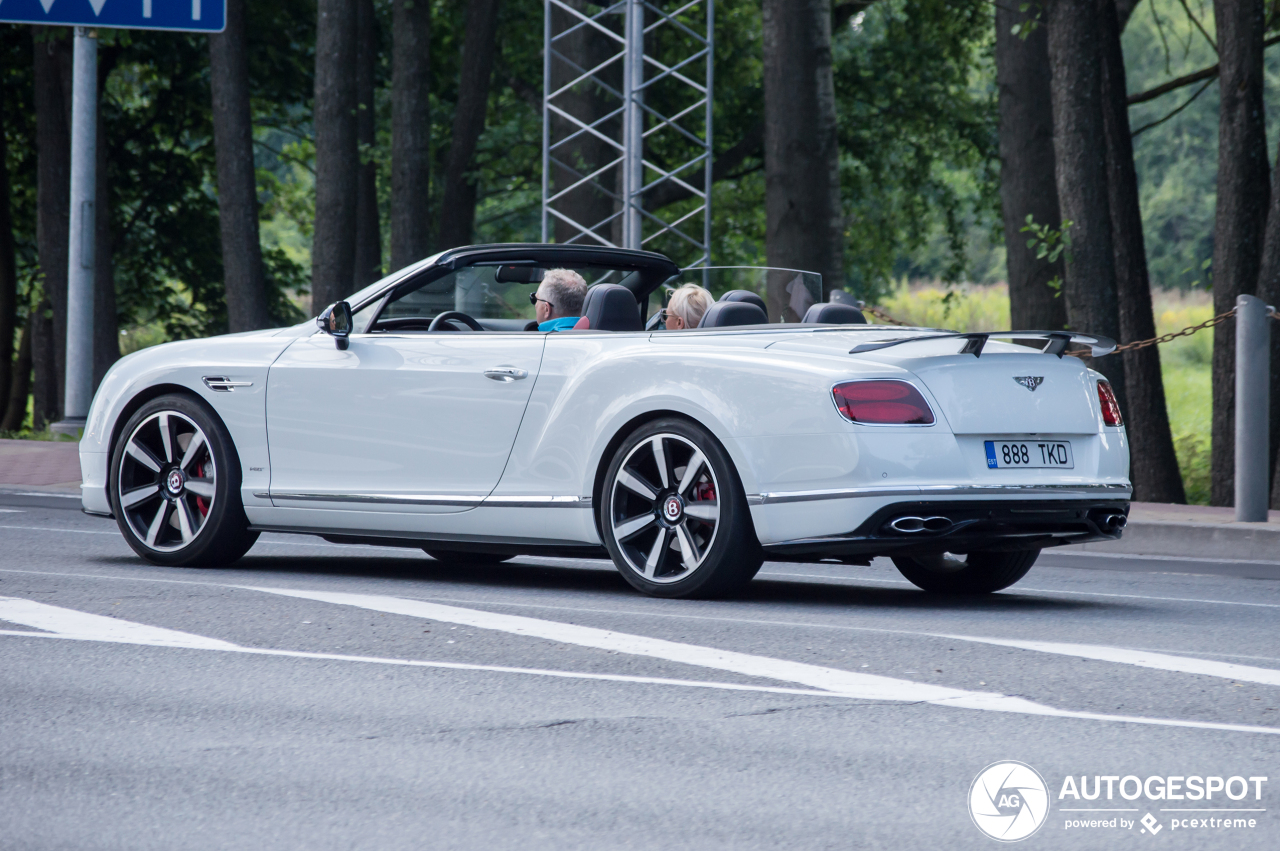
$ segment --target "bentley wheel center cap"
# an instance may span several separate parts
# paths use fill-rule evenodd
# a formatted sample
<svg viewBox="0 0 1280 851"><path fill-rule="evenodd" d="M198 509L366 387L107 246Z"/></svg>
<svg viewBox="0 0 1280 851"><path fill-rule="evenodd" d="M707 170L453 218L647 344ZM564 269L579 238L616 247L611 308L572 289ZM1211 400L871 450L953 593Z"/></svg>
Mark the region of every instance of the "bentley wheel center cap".
<svg viewBox="0 0 1280 851"><path fill-rule="evenodd" d="M679 496L673 494L664 499L662 510L663 516L666 521L672 524L676 523L680 520L683 513L683 503Z"/></svg>
<svg viewBox="0 0 1280 851"><path fill-rule="evenodd" d="M180 495L185 485L184 477L181 471L175 468L170 471L166 478L166 486L170 493L175 496Z"/></svg>

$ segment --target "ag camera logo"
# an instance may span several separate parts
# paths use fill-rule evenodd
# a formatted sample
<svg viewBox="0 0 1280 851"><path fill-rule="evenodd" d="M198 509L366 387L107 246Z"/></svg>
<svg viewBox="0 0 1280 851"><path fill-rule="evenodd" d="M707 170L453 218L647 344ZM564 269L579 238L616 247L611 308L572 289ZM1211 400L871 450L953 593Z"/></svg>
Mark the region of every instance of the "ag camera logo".
<svg viewBox="0 0 1280 851"><path fill-rule="evenodd" d="M979 773L972 783L968 801L971 818L980 831L994 839L1006 842L1022 840L1036 833L1046 820L1049 808L1049 793L1043 777L1031 766L1016 761L1001 761L988 766Z"/></svg>

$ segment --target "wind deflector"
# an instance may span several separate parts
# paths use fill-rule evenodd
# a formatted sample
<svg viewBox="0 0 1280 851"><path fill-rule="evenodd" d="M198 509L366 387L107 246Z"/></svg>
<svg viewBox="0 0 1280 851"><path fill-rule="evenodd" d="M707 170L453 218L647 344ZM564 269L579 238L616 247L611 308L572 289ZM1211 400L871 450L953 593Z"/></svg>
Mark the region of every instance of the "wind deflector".
<svg viewBox="0 0 1280 851"><path fill-rule="evenodd" d="M1104 336L1065 331L1007 331L1003 332L981 332L928 334L860 344L850 350L849 354L863 354L909 343L945 339L965 340L964 344L958 353L980 356L989 338L1018 339L1043 339L1047 341L1041 352L1063 358L1068 344L1075 343L1090 346L1092 357L1101 357L1114 351L1118 344L1113 340Z"/></svg>

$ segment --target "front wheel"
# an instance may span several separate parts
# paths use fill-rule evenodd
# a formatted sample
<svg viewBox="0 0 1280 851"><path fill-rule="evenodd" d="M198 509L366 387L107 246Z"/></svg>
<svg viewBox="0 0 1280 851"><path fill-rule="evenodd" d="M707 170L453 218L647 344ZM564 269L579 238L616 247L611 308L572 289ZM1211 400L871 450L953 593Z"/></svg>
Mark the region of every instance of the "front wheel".
<svg viewBox="0 0 1280 851"><path fill-rule="evenodd" d="M259 534L249 530L240 495L241 465L229 434L218 418L200 400L177 394L162 396L144 405L128 420L112 452L109 482L110 501L119 527L129 545L143 558L155 564L187 567L220 566L236 561L253 545Z"/></svg>
<svg viewBox="0 0 1280 851"><path fill-rule="evenodd" d="M892 560L902 575L911 582L922 589L930 592L956 594L987 594L1007 588L1021 579L1037 561L1040 549L1004 552L973 552L963 555L944 553L928 556L894 556Z"/></svg>
<svg viewBox="0 0 1280 851"><path fill-rule="evenodd" d="M741 483L726 451L706 429L682 419L665 418L640 426L619 445L607 469L598 514L604 542L618 570L633 587L648 595L663 597L709 597L727 594L747 584L759 569L763 558Z"/></svg>

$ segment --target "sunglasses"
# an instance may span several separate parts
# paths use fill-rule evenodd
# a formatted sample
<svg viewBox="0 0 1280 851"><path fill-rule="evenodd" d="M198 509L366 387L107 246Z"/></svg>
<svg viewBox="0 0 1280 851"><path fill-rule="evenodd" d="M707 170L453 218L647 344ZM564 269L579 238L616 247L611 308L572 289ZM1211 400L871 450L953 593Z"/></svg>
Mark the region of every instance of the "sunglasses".
<svg viewBox="0 0 1280 851"><path fill-rule="evenodd" d="M536 291L529 294L530 304L536 306L539 301L543 302L554 308L553 303L548 300L539 298Z"/></svg>

